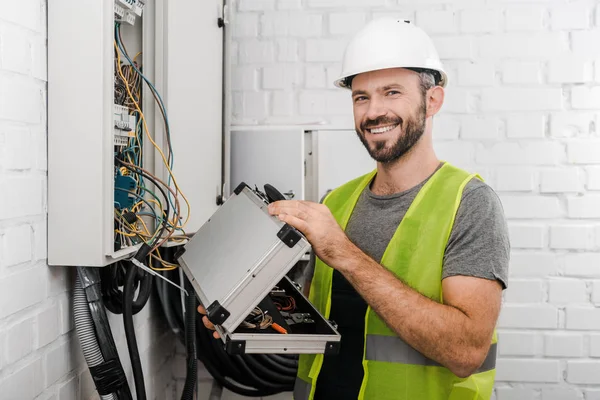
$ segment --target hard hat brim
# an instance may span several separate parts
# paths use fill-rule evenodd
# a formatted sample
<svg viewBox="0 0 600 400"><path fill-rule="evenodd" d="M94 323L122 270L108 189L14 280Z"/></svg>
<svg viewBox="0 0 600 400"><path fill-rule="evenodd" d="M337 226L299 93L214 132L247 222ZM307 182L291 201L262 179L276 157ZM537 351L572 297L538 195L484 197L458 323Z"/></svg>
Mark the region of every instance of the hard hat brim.
<svg viewBox="0 0 600 400"><path fill-rule="evenodd" d="M334 85L339 88L346 89L351 89L350 85L347 84L348 78L353 77L362 73L371 72L381 70L396 68L401 68L415 70L413 69L430 70L439 73L440 77L439 82L437 82L437 86L446 87L448 82L448 78L446 73L443 69L437 68L418 67L396 66L392 66L388 67L385 67L373 69L368 70L358 71L354 73L347 74L339 78L334 81Z"/></svg>

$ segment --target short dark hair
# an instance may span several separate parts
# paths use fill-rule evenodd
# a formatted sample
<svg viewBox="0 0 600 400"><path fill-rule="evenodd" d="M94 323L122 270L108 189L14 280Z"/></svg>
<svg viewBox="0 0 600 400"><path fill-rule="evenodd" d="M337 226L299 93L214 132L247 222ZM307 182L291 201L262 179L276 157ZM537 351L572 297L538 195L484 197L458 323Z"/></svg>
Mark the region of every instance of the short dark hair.
<svg viewBox="0 0 600 400"><path fill-rule="evenodd" d="M438 71L429 69L419 68L406 68L418 73L420 78L420 87L423 95L431 88L438 85L442 79L441 75ZM354 75L344 78L343 82L342 82L345 87L351 88L352 82L356 75Z"/></svg>

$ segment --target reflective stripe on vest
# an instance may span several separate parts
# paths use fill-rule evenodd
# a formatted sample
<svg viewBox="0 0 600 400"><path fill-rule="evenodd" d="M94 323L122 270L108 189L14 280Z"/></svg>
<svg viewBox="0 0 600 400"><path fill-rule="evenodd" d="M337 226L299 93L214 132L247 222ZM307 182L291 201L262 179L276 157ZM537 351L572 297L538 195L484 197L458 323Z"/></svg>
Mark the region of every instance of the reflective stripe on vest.
<svg viewBox="0 0 600 400"><path fill-rule="evenodd" d="M367 335L366 344L366 351L365 358L370 361L375 361L399 363L412 365L431 366L437 366L441 367L442 365L435 361L428 358L397 336ZM477 373L488 371L495 368L496 360L496 343L491 345L485 360L476 372Z"/></svg>
<svg viewBox="0 0 600 400"><path fill-rule="evenodd" d="M293 399L296 400L308 400L309 398L310 393L311 389L311 385L298 377L297 376L295 383L293 394Z"/></svg>

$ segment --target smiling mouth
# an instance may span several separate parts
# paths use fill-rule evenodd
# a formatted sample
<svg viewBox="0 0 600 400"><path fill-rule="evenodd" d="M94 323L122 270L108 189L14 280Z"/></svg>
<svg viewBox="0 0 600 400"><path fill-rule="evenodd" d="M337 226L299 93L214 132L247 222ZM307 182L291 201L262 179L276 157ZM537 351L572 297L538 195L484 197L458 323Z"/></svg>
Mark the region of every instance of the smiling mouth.
<svg viewBox="0 0 600 400"><path fill-rule="evenodd" d="M390 125L382 127L373 128L369 129L366 129L366 131L372 134L381 134L392 130L396 128L400 124L393 124L395 125Z"/></svg>

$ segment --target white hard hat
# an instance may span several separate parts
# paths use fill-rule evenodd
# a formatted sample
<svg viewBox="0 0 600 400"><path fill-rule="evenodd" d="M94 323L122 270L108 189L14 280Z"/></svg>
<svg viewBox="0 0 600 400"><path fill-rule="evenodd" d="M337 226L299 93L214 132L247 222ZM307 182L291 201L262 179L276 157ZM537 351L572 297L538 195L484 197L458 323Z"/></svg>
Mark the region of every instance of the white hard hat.
<svg viewBox="0 0 600 400"><path fill-rule="evenodd" d="M436 77L436 83L442 87L446 86L448 78L431 39L424 31L407 21L395 18L384 17L370 22L357 33L348 45L344 55L342 70L342 76L333 83L339 88L349 88L349 78L361 73L391 68L405 68L420 71L424 69L432 71Z"/></svg>

